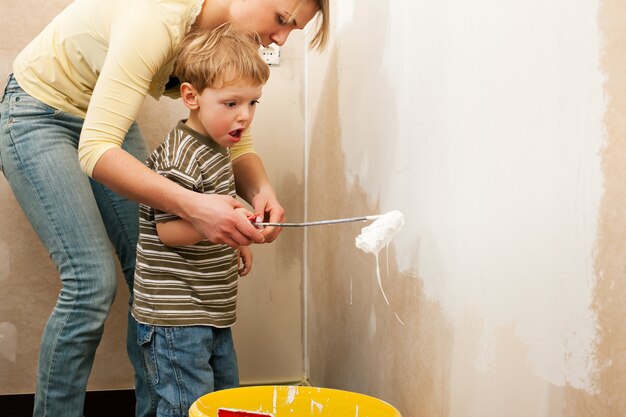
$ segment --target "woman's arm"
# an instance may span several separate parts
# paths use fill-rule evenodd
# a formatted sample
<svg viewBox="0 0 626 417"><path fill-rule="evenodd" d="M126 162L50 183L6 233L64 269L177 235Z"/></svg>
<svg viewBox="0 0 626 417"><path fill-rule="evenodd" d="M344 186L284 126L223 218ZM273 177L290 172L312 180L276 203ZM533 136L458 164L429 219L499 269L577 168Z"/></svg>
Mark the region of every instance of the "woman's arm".
<svg viewBox="0 0 626 417"><path fill-rule="evenodd" d="M122 143L130 125L136 117L154 76L171 57L174 41L172 34L165 23L169 17L165 15L167 11L157 4L147 13L143 2L130 2L125 8L111 23L107 54L92 95L82 131L78 153L84 171L93 178L125 197L174 214L191 223L201 234L214 243L225 243L233 247L264 241L263 235L233 210L241 205L229 196L198 194L184 188L154 172L121 148Z"/></svg>
<svg viewBox="0 0 626 417"><path fill-rule="evenodd" d="M253 207L254 214L270 222L285 222L285 211L278 201L274 191L269 182L262 161L258 155L254 153L246 153L236 158L233 162L233 167L236 185L237 193ZM271 242L277 238L282 229L277 227L266 227L261 232L265 238L265 242Z"/></svg>
<svg viewBox="0 0 626 417"><path fill-rule="evenodd" d="M189 222L204 236L213 243L225 243L232 247L237 247L254 243L263 243L266 239L245 217L234 210L242 205L230 196L202 194L187 190L170 180L151 170L125 151L119 148L111 148L102 155L95 166L93 172L93 178L121 195L147 205L176 215Z"/></svg>

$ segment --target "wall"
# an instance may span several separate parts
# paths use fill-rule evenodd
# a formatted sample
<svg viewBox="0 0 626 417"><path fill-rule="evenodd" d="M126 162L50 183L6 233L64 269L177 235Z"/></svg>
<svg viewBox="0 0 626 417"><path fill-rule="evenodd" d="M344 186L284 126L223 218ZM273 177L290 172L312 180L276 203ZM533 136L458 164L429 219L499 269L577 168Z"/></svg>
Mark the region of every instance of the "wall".
<svg viewBox="0 0 626 417"><path fill-rule="evenodd" d="M303 212L303 163L307 170L307 219L323 219L402 209L408 224L378 260L387 306L376 281L376 259L353 247L361 223L284 231L277 243L255 248L254 275L243 280L236 336L244 383L298 380L303 376L303 336L307 338L309 376L313 384L364 392L391 402L407 417L424 416L500 417L619 416L626 414L623 312L626 229L625 202L626 71L624 8L617 0L523 2L483 0L479 2L403 0L364 3L346 0L333 3L333 39L325 54L307 54L307 101L301 88L303 60L296 36L283 51L283 64L273 70L254 124L258 149L291 220L300 220ZM38 340L59 286L54 268L15 202L4 178L0 178L0 387L0 393L32 392ZM47 1L44 5L30 1L3 3L0 18L0 76L4 78L16 53L68 0ZM93 389L125 388L132 384L123 346L126 294L122 283L89 386ZM139 122L153 145L184 112L173 101L147 101ZM302 306L302 245L306 247L306 305ZM301 126L306 114L308 140L303 150ZM306 314L306 336L302 332L302 313Z"/></svg>
<svg viewBox="0 0 626 417"><path fill-rule="evenodd" d="M275 244L254 247L253 273L241 281L237 324L234 329L242 383L301 381L304 377L302 318L302 231L283 235ZM21 212L4 177L0 176L0 370L0 394L26 393L34 391L35 374L39 340L47 318L55 302L60 285L55 268L33 230ZM292 218L303 218L303 96L302 81L304 52L301 47L303 36L297 34L283 50L283 60L279 67L272 68L272 74L257 112L254 125L257 151L264 159L269 176L282 203ZM3 0L0 18L0 76L3 86L15 56L70 0L45 1L45 7L39 2L30 0L15 2ZM133 384L132 371L125 354L125 334L128 291L120 276L118 294L99 349L89 385L91 390L130 388ZM167 99L156 101L147 99L138 121L152 148L158 143L177 120L186 114L180 103Z"/></svg>
<svg viewBox="0 0 626 417"><path fill-rule="evenodd" d="M399 208L406 216L406 225L379 259L355 249L354 240L363 224L311 229L307 233L307 315L310 379L313 384L368 393L394 404L405 417L427 416L498 417L618 416L626 414L623 395L625 370L623 316L626 201L624 190L624 61L624 7L618 1L443 1L399 0L368 3L349 0L333 3L333 38L325 54L308 56L307 217L316 219L380 213ZM378 265L388 306L375 279Z"/></svg>

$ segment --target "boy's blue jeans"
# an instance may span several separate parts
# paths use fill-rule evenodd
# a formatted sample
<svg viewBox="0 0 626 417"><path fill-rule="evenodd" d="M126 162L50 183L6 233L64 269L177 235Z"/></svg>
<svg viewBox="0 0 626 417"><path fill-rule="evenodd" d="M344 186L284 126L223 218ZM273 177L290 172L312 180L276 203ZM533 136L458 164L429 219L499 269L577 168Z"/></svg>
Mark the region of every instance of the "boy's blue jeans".
<svg viewBox="0 0 626 417"><path fill-rule="evenodd" d="M114 247L132 296L136 244L138 237L138 209L137 204L114 193L102 185L88 178L79 167L77 148L83 119L54 109L35 99L23 91L11 76L3 94L0 110L0 165L20 205L48 251L59 272L62 285L56 304L45 327L40 346L34 413L36 417L82 417L87 382L106 319L116 292L116 265L110 244ZM136 416L153 416L156 402L147 378L141 351L136 342L136 323L129 313L127 350L136 372ZM137 126L133 124L122 147L141 161L147 158L147 147ZM41 276L42 280L56 280L55 276Z"/></svg>
<svg viewBox="0 0 626 417"><path fill-rule="evenodd" d="M158 399L157 417L187 417L189 407L204 394L223 389L239 387L237 360L230 328L217 328L209 326L170 327L146 325L138 323L137 340L144 350L144 357Z"/></svg>

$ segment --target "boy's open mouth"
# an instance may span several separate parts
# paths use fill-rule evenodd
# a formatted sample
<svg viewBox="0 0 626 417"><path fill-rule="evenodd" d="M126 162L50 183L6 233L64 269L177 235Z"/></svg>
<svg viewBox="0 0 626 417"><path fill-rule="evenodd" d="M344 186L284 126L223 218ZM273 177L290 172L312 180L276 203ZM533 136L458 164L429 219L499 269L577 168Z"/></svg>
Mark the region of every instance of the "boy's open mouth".
<svg viewBox="0 0 626 417"><path fill-rule="evenodd" d="M243 129L237 129L230 132L229 133L232 138L240 138L243 131Z"/></svg>

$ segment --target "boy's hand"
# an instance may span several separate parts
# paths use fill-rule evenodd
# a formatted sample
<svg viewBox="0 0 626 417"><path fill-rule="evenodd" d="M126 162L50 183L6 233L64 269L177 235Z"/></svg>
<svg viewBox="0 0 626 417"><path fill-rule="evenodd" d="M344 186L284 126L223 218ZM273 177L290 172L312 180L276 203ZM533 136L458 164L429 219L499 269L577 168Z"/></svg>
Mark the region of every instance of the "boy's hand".
<svg viewBox="0 0 626 417"><path fill-rule="evenodd" d="M254 214L263 221L278 223L285 222L285 211L280 204L272 189L261 189L254 197L252 203L254 210ZM282 230L282 228L273 226L269 226L264 228L261 232L265 238L265 242L268 243L274 241L278 236Z"/></svg>
<svg viewBox="0 0 626 417"><path fill-rule="evenodd" d="M252 261L252 254L251 250L249 246L243 246L239 248L239 276L245 276L251 271Z"/></svg>

